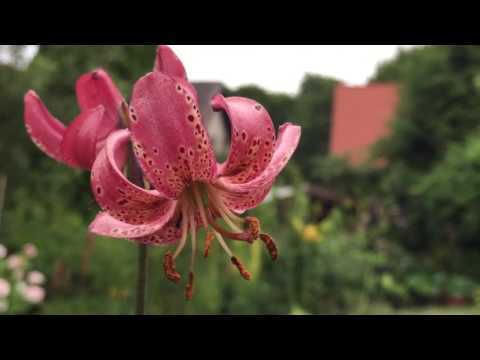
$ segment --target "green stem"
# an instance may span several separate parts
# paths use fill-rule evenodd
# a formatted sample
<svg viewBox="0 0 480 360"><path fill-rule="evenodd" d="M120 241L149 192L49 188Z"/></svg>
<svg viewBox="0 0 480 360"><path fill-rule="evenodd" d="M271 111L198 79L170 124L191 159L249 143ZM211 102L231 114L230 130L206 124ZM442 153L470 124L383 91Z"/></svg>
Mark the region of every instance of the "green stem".
<svg viewBox="0 0 480 360"><path fill-rule="evenodd" d="M136 304L136 315L145 315L145 309L146 291L148 268L148 246L142 244L138 246L138 264L137 281Z"/></svg>
<svg viewBox="0 0 480 360"><path fill-rule="evenodd" d="M2 214L4 206L6 193L7 183L7 177L3 175L0 175L0 221L1 223Z"/></svg>
<svg viewBox="0 0 480 360"><path fill-rule="evenodd" d="M139 244L138 247L138 263L137 272L136 295L136 304L135 311L136 315L145 315L145 308L148 274L148 245ZM145 188L149 188L149 186L144 179L143 175L132 150L130 148L129 160L127 170L126 169L127 176L133 183L140 187L145 186ZM120 117L125 128L129 128L130 123L128 103L123 102L120 111Z"/></svg>

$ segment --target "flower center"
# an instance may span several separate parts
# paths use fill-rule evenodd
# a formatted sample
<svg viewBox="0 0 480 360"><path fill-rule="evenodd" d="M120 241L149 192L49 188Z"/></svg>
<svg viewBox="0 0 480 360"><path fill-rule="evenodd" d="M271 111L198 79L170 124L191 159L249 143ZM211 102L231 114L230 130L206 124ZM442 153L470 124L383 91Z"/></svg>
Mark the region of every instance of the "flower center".
<svg viewBox="0 0 480 360"><path fill-rule="evenodd" d="M241 218L230 210L225 204L214 187L207 184L193 183L184 193L179 202L179 208L181 212L181 238L175 253L167 252L165 256L164 267L166 278L178 284L182 276L175 270L175 260L183 251L187 243L189 232L192 246L189 277L185 295L188 301L193 297L194 268L197 250L197 229L203 227L206 231L204 258L209 256L211 247L216 239L222 248L229 257L231 262L238 270L241 276L247 280L251 280L251 275L240 261L233 253L227 244L225 238L238 241L242 241L252 244L257 240L262 240L274 261L278 258L277 246L271 236L261 232L261 225L259 219L252 217ZM217 223L217 219L223 220L228 229Z"/></svg>

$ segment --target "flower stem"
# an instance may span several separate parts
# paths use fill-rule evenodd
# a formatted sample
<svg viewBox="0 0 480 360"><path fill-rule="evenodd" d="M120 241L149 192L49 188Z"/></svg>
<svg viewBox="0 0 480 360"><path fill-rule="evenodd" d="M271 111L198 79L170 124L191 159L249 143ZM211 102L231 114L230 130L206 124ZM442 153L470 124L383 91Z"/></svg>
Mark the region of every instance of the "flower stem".
<svg viewBox="0 0 480 360"><path fill-rule="evenodd" d="M135 311L136 315L145 315L145 307L148 275L148 246L143 244L138 244L138 260L137 273L136 296L136 304ZM126 175L132 182L138 186L144 186L148 189L149 185L145 180L139 165L132 150L130 148L128 166L126 170ZM124 101L122 104L120 111L120 117L124 127L129 129L130 125L129 111L128 104Z"/></svg>
<svg viewBox="0 0 480 360"><path fill-rule="evenodd" d="M148 268L148 245L139 244L138 247L138 261L137 280L136 303L136 315L145 315L145 309L146 291Z"/></svg>
<svg viewBox="0 0 480 360"><path fill-rule="evenodd" d="M2 214L5 201L6 192L7 184L7 177L4 175L0 175L0 221L1 223Z"/></svg>

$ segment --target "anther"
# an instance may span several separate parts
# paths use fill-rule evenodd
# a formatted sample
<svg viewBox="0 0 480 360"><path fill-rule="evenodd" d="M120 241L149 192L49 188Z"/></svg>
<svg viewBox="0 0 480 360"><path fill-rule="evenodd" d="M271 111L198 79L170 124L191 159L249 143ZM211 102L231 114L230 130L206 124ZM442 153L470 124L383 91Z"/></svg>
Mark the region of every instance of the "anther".
<svg viewBox="0 0 480 360"><path fill-rule="evenodd" d="M250 241L248 241L252 243L255 240L260 236L260 229L261 227L259 219L254 217L246 217L245 220L247 226L247 230L251 235Z"/></svg>
<svg viewBox="0 0 480 360"><path fill-rule="evenodd" d="M194 289L193 287L194 283L194 274L195 273L191 272L189 274L189 279L188 283L186 287L185 294L186 300L190 301L193 297L193 293Z"/></svg>
<svg viewBox="0 0 480 360"><path fill-rule="evenodd" d="M179 283L181 279L181 275L176 271L175 267L175 263L173 258L173 254L171 252L167 252L165 255L164 262L164 269L166 277L171 281L178 284Z"/></svg>
<svg viewBox="0 0 480 360"><path fill-rule="evenodd" d="M273 261L276 261L278 258L278 248L275 242L271 236L267 234L260 234L260 238L263 243L265 244L268 251Z"/></svg>
<svg viewBox="0 0 480 360"><path fill-rule="evenodd" d="M215 239L215 235L212 231L208 231L207 234L207 238L206 236L205 242L204 257L207 258L209 257L210 250L214 239Z"/></svg>
<svg viewBox="0 0 480 360"><path fill-rule="evenodd" d="M235 257L235 256L231 258L232 263L236 266L240 273L242 277L246 280L250 280L251 278L251 274L247 271L242 263Z"/></svg>

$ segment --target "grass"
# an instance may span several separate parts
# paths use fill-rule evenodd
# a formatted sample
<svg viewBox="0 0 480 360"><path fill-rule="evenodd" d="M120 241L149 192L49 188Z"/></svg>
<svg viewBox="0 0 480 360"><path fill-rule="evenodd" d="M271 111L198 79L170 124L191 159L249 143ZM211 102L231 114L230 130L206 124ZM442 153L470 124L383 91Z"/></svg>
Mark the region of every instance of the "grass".
<svg viewBox="0 0 480 360"><path fill-rule="evenodd" d="M480 315L480 306L433 306L417 307L398 309L393 308L387 304L370 304L370 305L360 308L350 313L350 315L424 315L444 315L448 316L463 315ZM309 313L299 307L294 307L289 315L310 315Z"/></svg>
<svg viewBox="0 0 480 360"><path fill-rule="evenodd" d="M354 314L357 315L448 315L480 315L480 306L430 306L406 308L398 309L394 309L386 305L376 305L369 307L363 311L359 311Z"/></svg>

